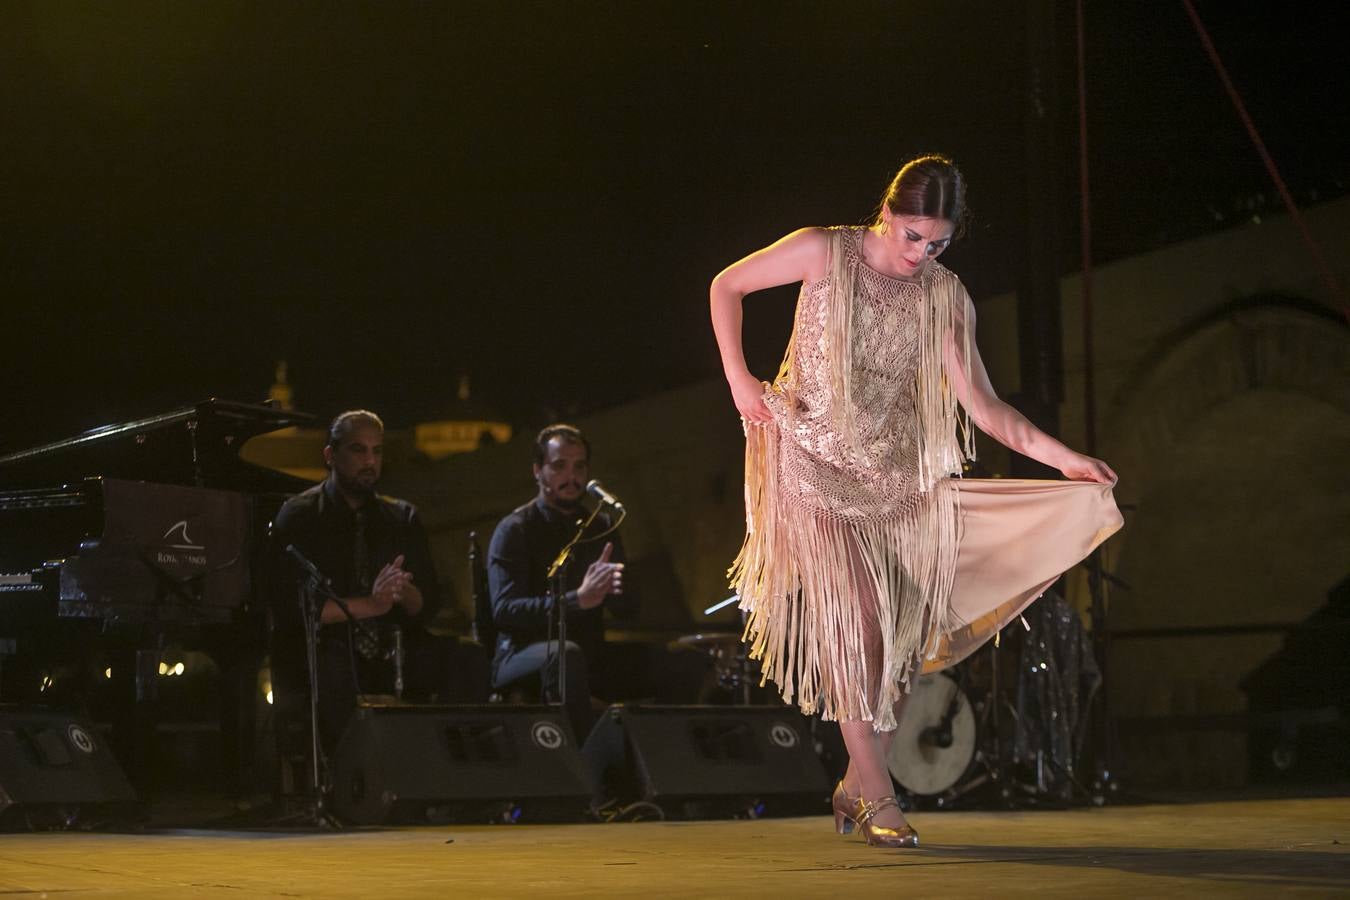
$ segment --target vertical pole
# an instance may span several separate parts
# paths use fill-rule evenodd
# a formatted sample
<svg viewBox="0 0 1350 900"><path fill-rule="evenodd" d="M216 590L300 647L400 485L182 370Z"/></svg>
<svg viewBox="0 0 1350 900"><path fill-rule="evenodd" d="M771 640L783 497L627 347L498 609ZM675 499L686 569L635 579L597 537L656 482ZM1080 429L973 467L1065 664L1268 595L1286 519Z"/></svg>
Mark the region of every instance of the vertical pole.
<svg viewBox="0 0 1350 900"><path fill-rule="evenodd" d="M1076 0L1076 47L1079 138L1081 287L1083 363L1084 449L1090 456L1097 453L1095 391L1095 373L1090 196L1086 94L1085 13L1083 0ZM1095 700L1095 788L1099 803L1120 789L1114 758L1115 734L1110 709L1108 668L1110 651L1109 614L1103 574L1102 549L1097 547L1086 560L1089 582L1091 635L1101 681Z"/></svg>
<svg viewBox="0 0 1350 900"><path fill-rule="evenodd" d="M1021 385L1020 408L1038 427L1052 435L1060 434L1059 406L1063 399L1060 294L1058 206L1062 198L1058 126L1058 90L1056 73L1055 0L1029 0L1026 6L1026 58L1024 94L1024 183L1026 192L1022 270L1018 292L1018 333ZM1014 475L1043 475L1052 471L1035 461L1013 455Z"/></svg>
<svg viewBox="0 0 1350 900"><path fill-rule="evenodd" d="M1081 288L1083 364L1084 434L1084 450L1089 455L1096 455L1095 386L1095 358L1093 336L1091 218L1090 211L1088 140L1086 109L1085 20L1083 0L1076 0L1076 40L1079 136Z"/></svg>

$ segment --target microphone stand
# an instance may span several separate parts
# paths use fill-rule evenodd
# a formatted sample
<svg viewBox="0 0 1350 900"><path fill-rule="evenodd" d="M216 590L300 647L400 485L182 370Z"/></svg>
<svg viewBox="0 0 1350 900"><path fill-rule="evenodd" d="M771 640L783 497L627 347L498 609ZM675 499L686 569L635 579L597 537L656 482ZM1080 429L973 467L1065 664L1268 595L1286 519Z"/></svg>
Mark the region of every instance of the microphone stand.
<svg viewBox="0 0 1350 900"><path fill-rule="evenodd" d="M311 765L310 818L314 825L341 828L342 824L327 808L325 797L330 787L326 759L322 756L319 738L319 696L318 647L321 625L322 600L332 600L354 627L368 637L373 639L373 634L352 612L345 600L332 589L330 580L292 544L285 549L306 573L299 587L299 600L304 628L307 669L309 685L309 717L311 745Z"/></svg>
<svg viewBox="0 0 1350 900"><path fill-rule="evenodd" d="M555 609L558 615L558 648L557 661L559 685L559 706L563 707L565 719L566 691L566 623L567 619L564 599L565 593L565 573L572 556L572 552L596 518L604 503L596 505L584 522L580 522L576 532L554 559L547 572L548 591L552 601L550 605L550 618ZM580 741L582 736L573 736Z"/></svg>

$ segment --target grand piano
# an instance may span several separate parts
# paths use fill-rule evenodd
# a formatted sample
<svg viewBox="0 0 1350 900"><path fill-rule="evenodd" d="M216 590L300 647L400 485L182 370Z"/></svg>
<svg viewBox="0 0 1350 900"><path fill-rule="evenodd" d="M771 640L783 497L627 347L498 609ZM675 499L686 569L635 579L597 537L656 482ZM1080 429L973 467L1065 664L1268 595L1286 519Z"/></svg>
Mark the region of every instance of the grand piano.
<svg viewBox="0 0 1350 900"><path fill-rule="evenodd" d="M241 460L239 450L253 436L284 428L315 425L313 416L266 406L213 399L161 414L95 429L79 436L0 457L0 702L25 703L49 701L89 705L94 694L74 675L63 695L50 672L76 673L94 651L119 654L118 676L126 676L118 709L89 711L114 721L143 720L154 707L160 652L167 640L203 643L243 685L252 674L248 664L261 657L266 591L262 576L268 523L286 497L308 486L306 481ZM249 704L241 698L238 713L247 713ZM231 745L239 737L223 726Z"/></svg>

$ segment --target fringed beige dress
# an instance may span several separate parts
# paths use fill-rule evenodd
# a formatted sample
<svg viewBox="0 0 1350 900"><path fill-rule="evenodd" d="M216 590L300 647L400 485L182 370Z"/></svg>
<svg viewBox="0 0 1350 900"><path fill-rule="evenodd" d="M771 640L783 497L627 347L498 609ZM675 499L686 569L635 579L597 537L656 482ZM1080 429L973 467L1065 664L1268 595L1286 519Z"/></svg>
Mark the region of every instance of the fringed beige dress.
<svg viewBox="0 0 1350 900"><path fill-rule="evenodd" d="M973 309L956 275L931 260L918 280L895 279L872 269L861 258L862 227L831 228L828 275L801 288L792 338L779 374L764 396L776 422L747 427L746 466L747 537L729 575L747 615L745 637L766 678L775 681L785 701L829 719L870 720L878 731L896 727L892 708L919 662L929 672L957 663L988 639L1122 524L1109 486L1082 482L960 479L961 463L974 455L969 418L958 424L958 398L943 366L960 366L969 374L974 356Z"/></svg>

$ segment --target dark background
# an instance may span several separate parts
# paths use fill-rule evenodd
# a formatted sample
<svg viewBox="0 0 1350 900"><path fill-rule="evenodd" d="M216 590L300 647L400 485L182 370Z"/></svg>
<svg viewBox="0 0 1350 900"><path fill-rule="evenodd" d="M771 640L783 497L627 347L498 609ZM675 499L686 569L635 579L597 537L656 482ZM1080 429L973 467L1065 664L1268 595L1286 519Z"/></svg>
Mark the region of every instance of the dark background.
<svg viewBox="0 0 1350 900"><path fill-rule="evenodd" d="M934 148L955 156L971 183L972 233L944 257L978 297L1015 287L1027 242L1023 190L1027 57L1022 3L810 2L495 2L9 3L0 8L0 200L4 399L0 452L209 396L261 400L278 359L289 360L299 407L324 415L358 404L379 410L395 426L458 413L453 393L460 374L471 375L476 408L528 427L719 373L706 311L706 284L723 265L799 226L863 221L899 163ZM1178 1L1088 0L1089 138L1097 260L1108 260L1274 210L1275 194ZM1196 4L1301 205L1345 193L1350 164L1345 4L1208 2ZM1063 144L1063 270L1077 266L1077 136L1072 3L1060 3L1056 65ZM781 288L768 303L751 300L746 331L751 362L768 376L787 334L792 292Z"/></svg>

